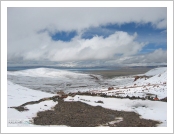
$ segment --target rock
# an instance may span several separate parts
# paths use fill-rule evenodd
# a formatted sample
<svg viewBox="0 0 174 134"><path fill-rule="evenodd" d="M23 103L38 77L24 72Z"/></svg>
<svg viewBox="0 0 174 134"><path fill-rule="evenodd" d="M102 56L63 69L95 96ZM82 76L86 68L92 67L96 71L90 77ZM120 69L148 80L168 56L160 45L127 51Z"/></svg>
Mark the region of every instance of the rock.
<svg viewBox="0 0 174 134"><path fill-rule="evenodd" d="M156 101L160 100L159 99L155 97L154 100Z"/></svg>
<svg viewBox="0 0 174 134"><path fill-rule="evenodd" d="M11 107L9 108L14 108L20 112L27 111L30 109L26 109L28 108L21 106L17 106L19 107Z"/></svg>
<svg viewBox="0 0 174 134"><path fill-rule="evenodd" d="M65 95L65 93L61 90L56 93L60 95Z"/></svg>
<svg viewBox="0 0 174 134"><path fill-rule="evenodd" d="M131 99L136 99L136 97L134 96L132 96Z"/></svg>
<svg viewBox="0 0 174 134"><path fill-rule="evenodd" d="M128 94L125 98L129 98Z"/></svg>
<svg viewBox="0 0 174 134"><path fill-rule="evenodd" d="M100 100L95 103L102 103L104 102Z"/></svg>
<svg viewBox="0 0 174 134"><path fill-rule="evenodd" d="M135 82L138 78L139 79L145 78L145 80L151 77L152 76L148 76L145 75L141 76L134 76L135 79L134 80Z"/></svg>
<svg viewBox="0 0 174 134"><path fill-rule="evenodd" d="M156 101L160 100L157 98L157 94L154 99Z"/></svg>
<svg viewBox="0 0 174 134"><path fill-rule="evenodd" d="M134 76L135 79L133 80L135 81L141 77L137 76Z"/></svg>
<svg viewBox="0 0 174 134"><path fill-rule="evenodd" d="M113 90L115 88L113 87L109 87L108 90Z"/></svg>
<svg viewBox="0 0 174 134"><path fill-rule="evenodd" d="M167 97L164 98L159 101L161 101L167 102Z"/></svg>
<svg viewBox="0 0 174 134"><path fill-rule="evenodd" d="M50 98L44 98L40 99L40 101L43 101L50 100Z"/></svg>
<svg viewBox="0 0 174 134"><path fill-rule="evenodd" d="M61 95L63 96L59 97L59 99L63 99L68 97L68 95Z"/></svg>

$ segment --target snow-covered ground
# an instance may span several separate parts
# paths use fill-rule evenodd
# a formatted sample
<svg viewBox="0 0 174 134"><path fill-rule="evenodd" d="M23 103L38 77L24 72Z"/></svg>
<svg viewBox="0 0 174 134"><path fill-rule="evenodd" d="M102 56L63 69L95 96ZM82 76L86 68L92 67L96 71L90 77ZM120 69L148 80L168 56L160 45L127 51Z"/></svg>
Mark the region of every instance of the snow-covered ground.
<svg viewBox="0 0 174 134"><path fill-rule="evenodd" d="M30 101L34 101L38 100L42 98L49 97L53 96L55 94L51 94L43 92L30 89L29 89L13 83L9 81L7 81L7 89L8 87L7 96L7 107L8 105L7 112L7 119L8 126L33 126L31 121L33 116L34 117L35 117L38 111L42 111L50 109L56 105L57 103L51 100L42 102L38 104L29 105L25 106L28 110L29 111L20 112L13 108L9 108L9 107L18 106Z"/></svg>
<svg viewBox="0 0 174 134"><path fill-rule="evenodd" d="M109 95L122 96L135 96L144 97L148 95L156 96L160 99L167 97L167 68L156 68L146 73L140 75L152 76L149 78L144 78L134 81L134 77L118 77L111 79L106 80L111 82L115 85L113 90L108 90L108 87L97 87L96 83L92 91L98 93L105 93ZM67 98L66 101L81 101L90 105L96 106L97 105L115 110L133 111L138 113L143 118L161 121L163 123L158 126L167 126L167 103L165 102L145 100L131 100L127 99L107 98L87 96L80 96L76 95L74 98L70 97ZM46 78L51 80L55 80L54 83L58 80L66 80L77 84L79 81L85 84L85 82L90 85L90 82L98 81L105 82L103 81L92 79L90 75L71 72L67 71L53 70L41 68L42 69L23 70L25 71L8 72L8 76L19 76L15 77L16 81L21 77L24 78L31 77L28 80L40 78L40 80ZM55 94L48 93L40 91L34 90L15 84L8 80L7 84L8 92L7 91L8 97L7 95L8 102L7 106L9 107L18 106L26 102L37 100L42 98L54 96ZM20 112L12 108L7 108L8 114L8 126L18 126L22 125L29 126L33 126L31 121L32 117L36 116L36 112L50 109L56 105L56 103L50 100L51 101L45 101L38 104L31 105L27 105L26 108L29 109L28 111ZM94 102L99 100L103 101L103 104ZM98 76L99 79L102 79L102 77ZM13 77L9 77L12 79ZM120 83L117 81L121 81ZM53 79L58 78L60 79Z"/></svg>
<svg viewBox="0 0 174 134"><path fill-rule="evenodd" d="M101 75L92 75L88 74L80 73L69 71L56 69L44 68L37 68L35 69L31 69L16 71L9 71L7 72L8 78L8 80L20 85L33 89L38 90L40 90L51 93L55 93L60 90L64 90L64 92L75 92L78 90L82 91L86 91L90 89L93 89L97 87L101 87L101 83L104 83ZM100 80L96 80L95 78L96 77Z"/></svg>
<svg viewBox="0 0 174 134"><path fill-rule="evenodd" d="M96 91L96 93L106 93L107 95L118 96L126 97L127 95L131 97L131 96L140 97L145 97L149 96L154 97L157 95L158 99L161 99L167 97L167 68L165 67L161 67L163 68L156 68L151 70L144 74L138 75L139 76L144 76L142 75L148 76L152 76L149 78L140 78L135 81L134 80L131 82L127 83L124 85L113 86L114 88L113 90L109 90L106 88L104 88L100 90ZM124 79L120 79L123 81L124 81ZM128 79L127 77L126 79ZM115 80L117 80L116 78Z"/></svg>
<svg viewBox="0 0 174 134"><path fill-rule="evenodd" d="M144 74L147 76L152 76L157 75L163 73L167 71L167 67L158 67L160 68L156 68L152 69Z"/></svg>

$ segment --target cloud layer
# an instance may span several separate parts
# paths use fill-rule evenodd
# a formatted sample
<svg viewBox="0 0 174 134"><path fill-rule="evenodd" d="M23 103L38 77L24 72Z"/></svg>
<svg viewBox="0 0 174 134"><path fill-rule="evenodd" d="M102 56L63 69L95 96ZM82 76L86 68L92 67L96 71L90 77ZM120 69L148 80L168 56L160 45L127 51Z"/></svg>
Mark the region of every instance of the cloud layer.
<svg viewBox="0 0 174 134"><path fill-rule="evenodd" d="M138 35L135 31L133 35L131 35L124 31L117 31L106 38L99 36L95 36L90 39L84 39L81 37L86 28L96 27L109 24L119 24L119 25L132 22L139 24L151 23L152 26L157 29L165 29L167 25L167 9L165 8L8 8L8 47L7 45L8 53L8 60L22 59L25 60L36 60L65 61L97 60L101 60L118 61L123 63L128 64L128 62L154 62L158 62L165 61L167 55L165 51L161 50L157 50L150 54L143 57L143 55L139 56L134 56L141 51L146 44L145 42L138 42L136 39ZM60 41L53 41L50 35L55 33L59 31L77 31L77 35L68 42ZM127 57L133 57L127 60L119 60ZM159 61L159 57L162 59Z"/></svg>

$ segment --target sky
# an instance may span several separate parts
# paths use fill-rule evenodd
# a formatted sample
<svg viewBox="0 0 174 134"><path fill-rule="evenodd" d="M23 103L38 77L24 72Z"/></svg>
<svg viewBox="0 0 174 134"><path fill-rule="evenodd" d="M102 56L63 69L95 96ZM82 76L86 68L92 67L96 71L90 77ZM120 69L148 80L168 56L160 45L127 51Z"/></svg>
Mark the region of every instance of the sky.
<svg viewBox="0 0 174 134"><path fill-rule="evenodd" d="M41 8L43 7L8 7L7 12L7 57L8 63L35 64L41 64L45 65L52 64L60 66L82 66L86 67L97 66L115 66L160 65L167 65L167 7L87 7L48 7Z"/></svg>

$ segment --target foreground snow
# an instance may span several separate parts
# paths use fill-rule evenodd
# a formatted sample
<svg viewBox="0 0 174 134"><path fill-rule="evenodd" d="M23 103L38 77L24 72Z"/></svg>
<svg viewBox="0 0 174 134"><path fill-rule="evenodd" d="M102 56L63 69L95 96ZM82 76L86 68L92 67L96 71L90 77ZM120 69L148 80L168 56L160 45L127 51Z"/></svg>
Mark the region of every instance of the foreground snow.
<svg viewBox="0 0 174 134"><path fill-rule="evenodd" d="M31 121L32 117L35 117L37 113L37 112L42 111L48 110L55 106L58 103L51 101L53 100L48 100L50 101L45 101L38 104L29 105L25 106L28 110L29 111L20 112L15 109L11 108L7 108L7 118L8 126L33 126ZM8 94L7 98L8 100L7 105L8 107L19 106L22 104L26 103L24 102L35 101L45 97L50 97L54 95L55 94L51 94L43 92L30 89L18 85L11 83L13 82L7 81L7 86L8 90L7 94Z"/></svg>
<svg viewBox="0 0 174 134"><path fill-rule="evenodd" d="M18 106L26 102L39 100L40 99L46 97L50 97L54 95L55 94L47 93L43 92L34 90L21 86L17 84L15 84L9 81L7 81L7 97L8 101L7 106L9 107L14 106Z"/></svg>
<svg viewBox="0 0 174 134"><path fill-rule="evenodd" d="M102 106L102 107L114 110L123 111L132 111L137 113L142 116L141 117L141 118L150 119L162 122L162 123L157 126L162 127L166 127L167 125L167 103L165 102L156 101L142 100L133 100L125 99L109 98L97 97L89 96L75 95L77 96L73 97L68 96L65 100L66 101L80 101L84 103L86 103L93 106ZM103 103L95 103L99 101L103 101Z"/></svg>

